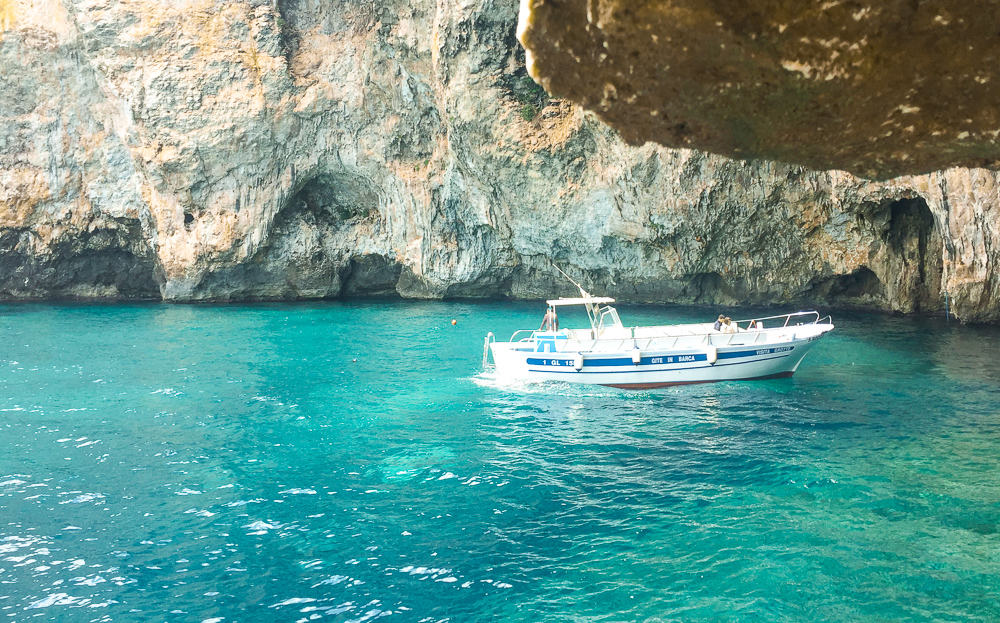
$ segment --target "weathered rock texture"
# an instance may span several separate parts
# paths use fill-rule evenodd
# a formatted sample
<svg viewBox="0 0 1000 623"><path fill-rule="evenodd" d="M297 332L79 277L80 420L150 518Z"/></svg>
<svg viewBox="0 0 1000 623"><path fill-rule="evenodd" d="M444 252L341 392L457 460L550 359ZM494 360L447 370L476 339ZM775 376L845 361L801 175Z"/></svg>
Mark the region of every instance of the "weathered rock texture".
<svg viewBox="0 0 1000 623"><path fill-rule="evenodd" d="M575 101L594 111L633 144L652 140L667 146L699 149L729 156L787 161L819 169L845 169L874 179L926 172L953 166L983 166L996 169L1000 162L1000 39L997 35L998 6L993 2L902 0L812 2L801 0L522 0L521 40L529 51L529 70L551 93Z"/></svg>
<svg viewBox="0 0 1000 623"><path fill-rule="evenodd" d="M527 76L515 37L515 0L346 2L234 0L163 3L146 0L0 0L4 25L0 53L0 298L61 296L155 298L177 301L304 298L396 293L405 297L543 296L570 292L550 264L550 257L595 291L634 301L849 304L904 311L940 311L946 289L959 316L969 321L999 319L997 203L1000 199L997 175L985 170L958 169L883 183L762 161L742 162L685 150L628 146L611 130L575 106L548 99Z"/></svg>

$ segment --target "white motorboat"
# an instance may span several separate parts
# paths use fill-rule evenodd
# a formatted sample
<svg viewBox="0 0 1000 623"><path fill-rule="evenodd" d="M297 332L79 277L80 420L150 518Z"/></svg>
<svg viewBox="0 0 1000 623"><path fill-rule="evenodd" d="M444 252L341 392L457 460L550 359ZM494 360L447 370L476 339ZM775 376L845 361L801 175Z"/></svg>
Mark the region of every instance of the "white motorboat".
<svg viewBox="0 0 1000 623"><path fill-rule="evenodd" d="M716 330L713 323L626 327L622 324L612 298L591 296L580 287L582 297L547 300L546 328L516 331L507 342L496 341L492 332L487 335L484 346L484 367L491 354L497 378L522 382L556 381L602 385L627 389L648 389L684 384L720 381L761 379L791 376L818 339L834 328L830 316L821 318L817 311L803 311L774 316L734 321L727 332ZM558 329L556 310L566 306L583 306L590 322L590 328Z"/></svg>

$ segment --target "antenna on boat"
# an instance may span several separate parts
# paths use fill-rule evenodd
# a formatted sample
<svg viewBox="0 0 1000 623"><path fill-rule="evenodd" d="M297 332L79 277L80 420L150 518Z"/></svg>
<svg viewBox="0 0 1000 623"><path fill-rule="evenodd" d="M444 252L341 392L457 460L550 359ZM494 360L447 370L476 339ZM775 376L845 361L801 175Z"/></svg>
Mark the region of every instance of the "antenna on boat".
<svg viewBox="0 0 1000 623"><path fill-rule="evenodd" d="M591 298L591 295L578 283L570 277L570 276L551 260L550 261L551 265L574 285L578 288L583 298Z"/></svg>

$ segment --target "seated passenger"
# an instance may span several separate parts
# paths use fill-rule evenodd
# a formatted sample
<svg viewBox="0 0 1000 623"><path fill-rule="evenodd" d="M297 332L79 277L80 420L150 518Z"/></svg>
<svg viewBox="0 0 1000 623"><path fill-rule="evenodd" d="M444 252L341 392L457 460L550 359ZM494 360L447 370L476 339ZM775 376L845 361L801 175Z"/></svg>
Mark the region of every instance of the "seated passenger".
<svg viewBox="0 0 1000 623"><path fill-rule="evenodd" d="M732 322L731 318L727 316L724 320L722 331L724 333L737 333L739 330L735 323Z"/></svg>
<svg viewBox="0 0 1000 623"><path fill-rule="evenodd" d="M717 332L721 331L725 318L724 316L720 314L717 319L713 326L713 330Z"/></svg>

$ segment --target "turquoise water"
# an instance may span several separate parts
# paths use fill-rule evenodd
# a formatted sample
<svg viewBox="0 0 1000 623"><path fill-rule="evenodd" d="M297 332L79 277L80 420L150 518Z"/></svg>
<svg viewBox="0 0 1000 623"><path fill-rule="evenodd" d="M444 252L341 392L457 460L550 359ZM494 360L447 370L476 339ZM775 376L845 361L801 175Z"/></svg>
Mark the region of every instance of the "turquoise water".
<svg viewBox="0 0 1000 623"><path fill-rule="evenodd" d="M10 620L111 621L362 621L386 617L394 621L1000 621L1000 331L926 320L835 314L838 330L815 347L793 379L696 385L644 393L557 385L541 388L503 388L479 373L483 335L540 323L539 305L372 302L227 307L0 305L0 615ZM626 324L709 319L716 310L622 306Z"/></svg>

